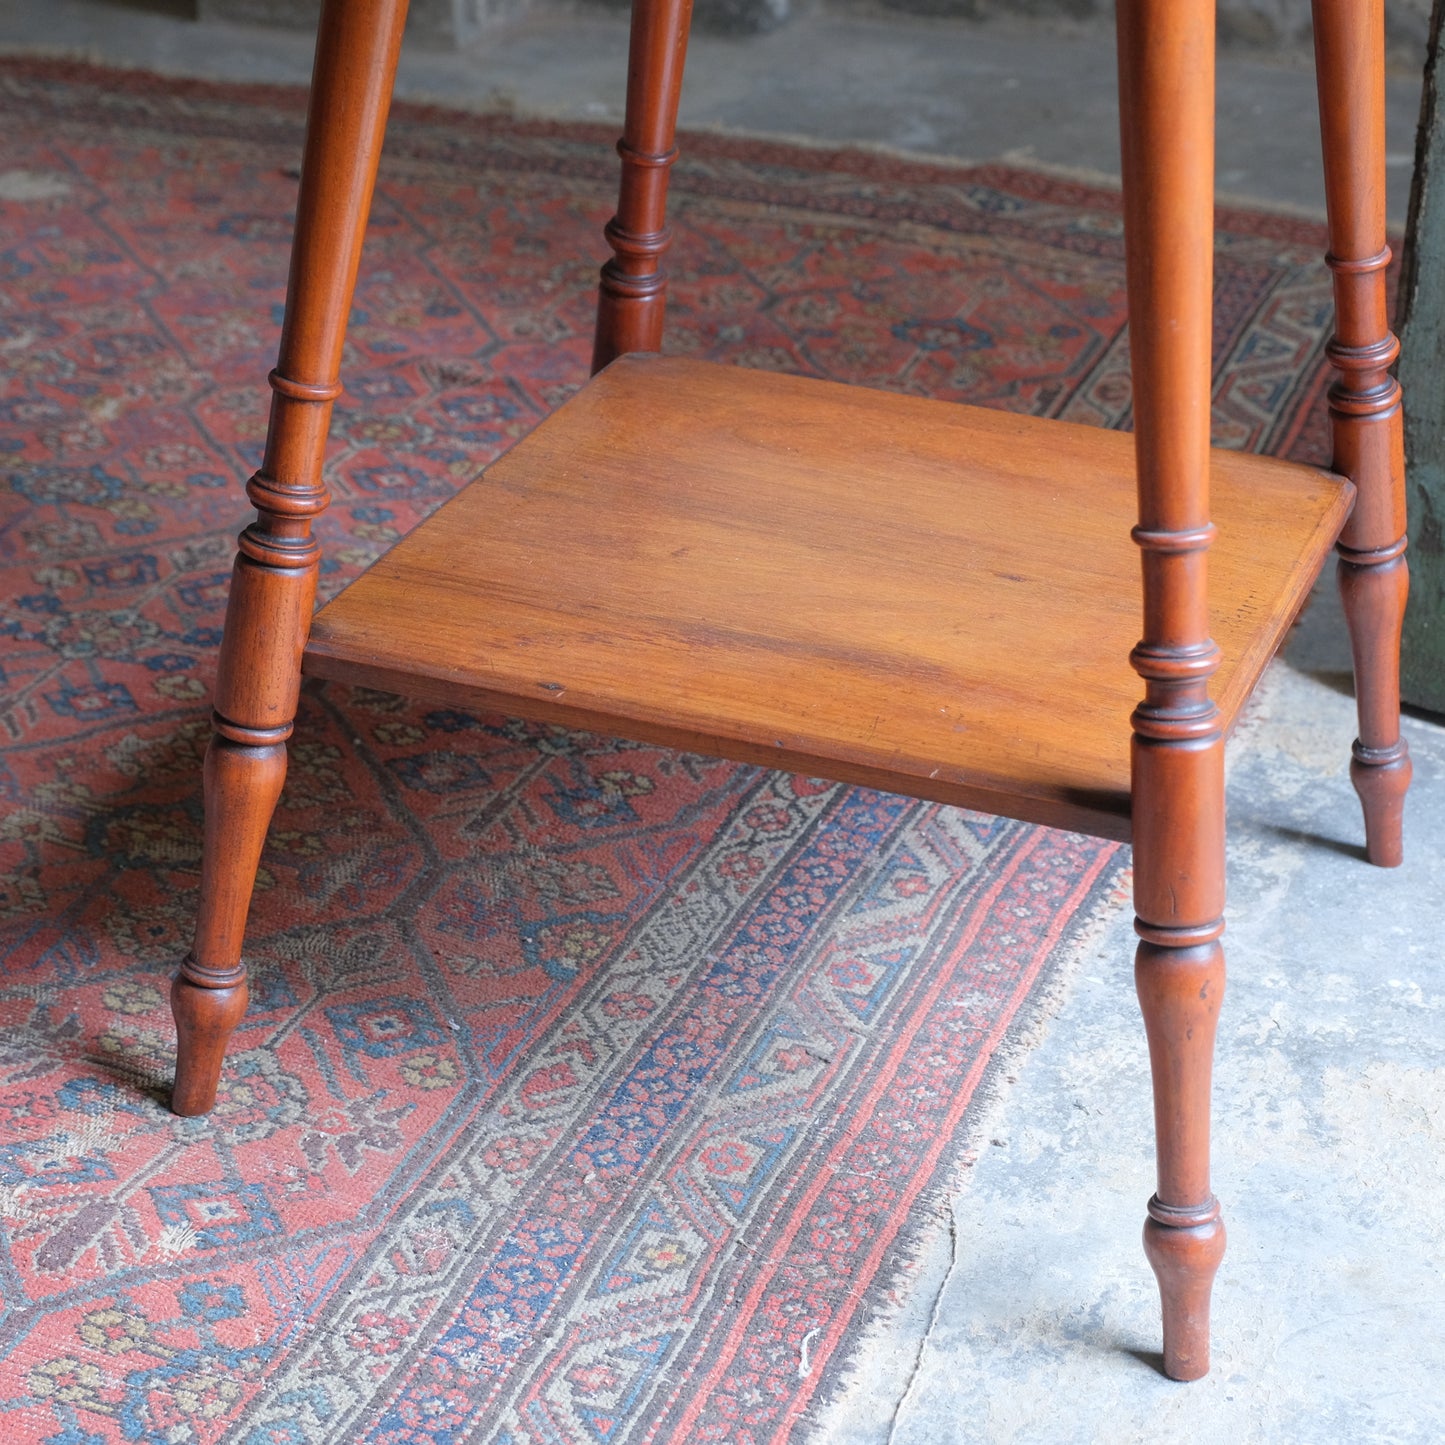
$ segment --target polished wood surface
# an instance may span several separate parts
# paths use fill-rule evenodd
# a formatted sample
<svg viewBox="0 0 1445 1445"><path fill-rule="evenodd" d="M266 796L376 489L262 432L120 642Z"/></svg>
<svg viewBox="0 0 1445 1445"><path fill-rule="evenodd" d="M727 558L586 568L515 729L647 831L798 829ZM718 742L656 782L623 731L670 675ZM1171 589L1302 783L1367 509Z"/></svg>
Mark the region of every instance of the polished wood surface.
<svg viewBox="0 0 1445 1445"><path fill-rule="evenodd" d="M407 7L406 0L330 0L319 28L286 311L277 366L269 378L273 396L264 460L246 488L258 516L239 538L214 697L214 733L205 765L206 842L195 941L173 984L171 1002L179 1036L172 1109L185 1116L212 1108L228 1036L244 1012L248 993L241 941L265 834L286 773L286 753L298 701L300 657L313 607L319 552L310 525L329 503L321 472L332 404L340 389L340 360Z"/></svg>
<svg viewBox="0 0 1445 1445"><path fill-rule="evenodd" d="M635 0L621 187L600 294L594 378L582 392L311 621L326 431L405 9L404 0L325 0L287 309L265 461L247 489L259 515L240 538L205 773L205 849L196 944L176 980L177 1113L210 1108L230 1031L246 1005L241 940L262 841L283 778L301 665L323 675L677 745L1133 840L1137 982L1152 1068L1159 1185L1147 1208L1145 1250L1161 1285L1166 1373L1189 1380L1208 1371L1209 1294L1225 1243L1208 1160L1211 1058L1224 981L1223 740L1336 539L1361 699L1352 774L1365 807L1370 859L1396 863L1409 761L1398 732L1398 638L1406 588L1398 391L1384 301L1383 23L1380 0L1314 0L1336 300L1333 473L1208 449L1214 14L1210 0L1117 0L1135 437L795 378L648 356L662 345L667 181L686 42L688 0Z"/></svg>
<svg viewBox="0 0 1445 1445"><path fill-rule="evenodd" d="M1333 273L1337 323L1327 351L1339 377L1330 394L1334 468L1353 479L1359 491L1357 506L1340 539L1338 577L1352 645L1359 723L1349 771L1365 812L1367 857L1380 866L1398 866L1402 860L1403 803L1412 772L1408 749L1399 729L1399 649L1409 587L1401 388L1390 372L1400 348L1389 327L1385 273L1392 255L1386 241L1384 18L1382 0L1314 0L1313 13L1330 243L1329 265Z"/></svg>
<svg viewBox="0 0 1445 1445"><path fill-rule="evenodd" d="M1224 984L1223 934L1225 893L1224 743L1230 640L1209 609L1228 596L1225 560L1211 516L1210 436L1213 213L1214 8L1211 0L1119 0L1116 6L1127 266L1139 514L1134 536L1143 557L1143 637L1129 656L1146 692L1133 714L1132 775L1135 857L1136 987L1151 1052L1159 1187L1147 1207L1143 1242L1161 1291L1165 1372L1175 1379L1198 1379L1209 1371L1209 1297L1226 1239L1208 1168L1213 1043ZM1214 496L1214 516L1228 526L1222 488ZM1289 503L1275 500L1274 517L1283 518ZM1260 539L1249 536L1245 547L1256 556Z"/></svg>
<svg viewBox="0 0 1445 1445"><path fill-rule="evenodd" d="M604 265L600 278L592 370L597 371L621 354L661 349L665 304L665 276L661 262L671 240L665 219L669 172L676 157L675 134L693 0L633 0L624 132L617 146L622 164L617 213L603 231L614 257Z"/></svg>
<svg viewBox="0 0 1445 1445"><path fill-rule="evenodd" d="M1126 527L1134 507L1133 447L1127 435L812 380L669 358L622 358L316 615L306 671L770 764L1119 837L1129 833L1128 716L1138 696L1127 653L1138 635L1138 561ZM1216 624L1226 649L1220 692L1231 720L1303 598L1347 510L1349 487L1317 470L1229 452L1214 456L1226 538L1217 565Z"/></svg>

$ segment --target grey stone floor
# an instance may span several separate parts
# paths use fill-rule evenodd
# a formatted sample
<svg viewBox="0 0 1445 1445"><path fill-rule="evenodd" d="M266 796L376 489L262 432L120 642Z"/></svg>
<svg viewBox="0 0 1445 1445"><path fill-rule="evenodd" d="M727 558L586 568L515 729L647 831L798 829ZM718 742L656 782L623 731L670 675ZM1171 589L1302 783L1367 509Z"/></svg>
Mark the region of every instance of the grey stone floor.
<svg viewBox="0 0 1445 1445"><path fill-rule="evenodd" d="M1020 21L969 25L814 5L772 35L743 39L697 36L690 47L683 124L836 142L870 142L919 153L1031 163L1114 175L1118 168L1112 27L1095 22L1048 26ZM576 118L619 117L626 54L625 22L618 14L546 8L512 21L466 53L404 49L398 93L476 108L512 108L523 114ZM188 22L97 0L4 0L0 5L0 50L60 53L196 76L306 82L310 64L310 40L299 32ZM1322 208L1313 73L1297 54L1273 65L1253 52L1227 52L1219 65L1218 179L1221 192L1283 209ZM1418 108L1419 76L1392 75L1387 90L1392 216L1404 220Z"/></svg>
<svg viewBox="0 0 1445 1445"><path fill-rule="evenodd" d="M1342 761L1353 726L1353 705L1333 671L1316 675L1277 661L1232 746L1227 990L1216 1061L1214 1186L1224 1204L1230 1244L1215 1289L1213 1374L1192 1386L1170 1383L1158 1372L1157 1302L1138 1242L1143 1202L1152 1189L1149 1078L1131 984L1132 931L1126 910L1069 964L1053 1017L976 1130L976 1157L931 1233L904 1315L865 1348L853 1383L816 1432L818 1445L940 1445L944 1442L1037 1442L1042 1445L1142 1442L1436 1445L1445 1438L1445 834L1445 730L1430 721L1406 720L1416 768L1403 869L1374 871L1358 855L1359 822Z"/></svg>
<svg viewBox="0 0 1445 1445"><path fill-rule="evenodd" d="M1132 994L1129 914L1121 902L1066 965L992 1101L972 1123L975 1159L931 1216L900 1314L854 1360L852 1382L810 1438L817 1445L963 1445L973 1442L1158 1442L1436 1445L1445 1439L1445 817L1445 728L1427 719L1406 721L1416 766L1404 869L1382 873L1361 861L1357 812L1345 770L1353 710L1334 606L1322 597L1261 690L1231 750L1230 975L1216 1070L1216 1189L1224 1201L1231 1242L1216 1290L1215 1369L1207 1381L1179 1387L1159 1375L1155 1288L1137 1242L1153 1180L1147 1061ZM761 41L699 39L693 48L685 122L830 142L867 140L926 153L1005 159L1111 174L1118 168L1109 33L1096 27L965 26L817 8ZM402 92L471 106L590 118L615 116L625 39L615 17L550 13L520 20L465 56L414 51L403 61ZM199 25L89 0L13 0L0 6L0 50L44 50L217 78L305 80L308 46L299 36ZM1312 210L1320 207L1312 80L1305 67L1226 54L1220 70L1220 190L1252 202ZM1389 82L1390 214L1404 216L1419 83L1401 74Z"/></svg>

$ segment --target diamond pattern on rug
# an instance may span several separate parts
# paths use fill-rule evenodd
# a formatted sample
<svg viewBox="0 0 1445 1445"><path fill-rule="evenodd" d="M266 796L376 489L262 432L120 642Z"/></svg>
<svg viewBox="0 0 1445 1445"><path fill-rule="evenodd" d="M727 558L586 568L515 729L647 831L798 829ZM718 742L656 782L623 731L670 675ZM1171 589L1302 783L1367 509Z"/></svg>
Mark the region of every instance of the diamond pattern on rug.
<svg viewBox="0 0 1445 1445"><path fill-rule="evenodd" d="M307 687L247 936L254 991L211 1116L177 1120L164 1107L174 1047L166 994L195 912L208 697L245 477L259 461L284 282L304 98L291 91L201 85L55 63L0 63L7 162L25 172L0 198L0 741L0 1278L0 1420L13 1439L60 1444L784 1441L908 1265L910 1230L963 1151L965 1111L994 1049L1084 918L1118 892L1121 856L1112 845L908 800L360 690ZM1118 427L1130 422L1121 235L1115 196L1029 173L698 137L676 169L670 350ZM614 180L613 137L596 129L401 108L394 117L356 302L329 460L322 591L334 591L578 386L590 351L591 299ZM1330 308L1316 227L1237 214L1220 218L1215 432L1228 445L1322 450L1319 352Z"/></svg>

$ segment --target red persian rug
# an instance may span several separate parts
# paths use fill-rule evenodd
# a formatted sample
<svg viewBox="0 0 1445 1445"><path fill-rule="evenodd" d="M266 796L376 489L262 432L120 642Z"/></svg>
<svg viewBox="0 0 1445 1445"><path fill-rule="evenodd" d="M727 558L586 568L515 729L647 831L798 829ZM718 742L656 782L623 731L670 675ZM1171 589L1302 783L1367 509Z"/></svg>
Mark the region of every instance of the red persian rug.
<svg viewBox="0 0 1445 1445"><path fill-rule="evenodd" d="M0 67L0 668L0 940L0 1429L13 1441L92 1445L114 1442L766 1442L796 1437L907 1263L909 1237L967 1144L969 1103L1010 1024L1090 914L1118 893L1122 855L1108 844L854 789L365 692L309 687L249 931L255 991L211 1117L180 1120L164 1109L173 1046L166 991L194 913L208 688L246 475L258 463L283 290L304 97L14 61ZM676 175L671 349L1116 426L1129 421L1120 224L1114 195L1045 176L711 138L689 142ZM398 109L356 304L331 457L324 586L339 585L579 384L587 363L592 292L615 171L610 131ZM1318 355L1330 305L1314 226L1228 214L1219 252L1217 432L1230 445L1320 448Z"/></svg>

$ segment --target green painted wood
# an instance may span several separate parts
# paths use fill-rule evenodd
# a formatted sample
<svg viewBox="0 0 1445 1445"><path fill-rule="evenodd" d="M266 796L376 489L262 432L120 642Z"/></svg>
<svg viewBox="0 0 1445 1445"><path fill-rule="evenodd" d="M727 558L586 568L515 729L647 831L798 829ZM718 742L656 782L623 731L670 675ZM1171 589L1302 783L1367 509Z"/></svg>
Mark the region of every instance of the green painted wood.
<svg viewBox="0 0 1445 1445"><path fill-rule="evenodd" d="M1420 707L1445 713L1445 105L1441 105L1440 53L1445 0L1434 0L1399 302L1399 326L1402 346L1399 373L1404 395L1410 548L1411 590L1402 646L1402 700Z"/></svg>

